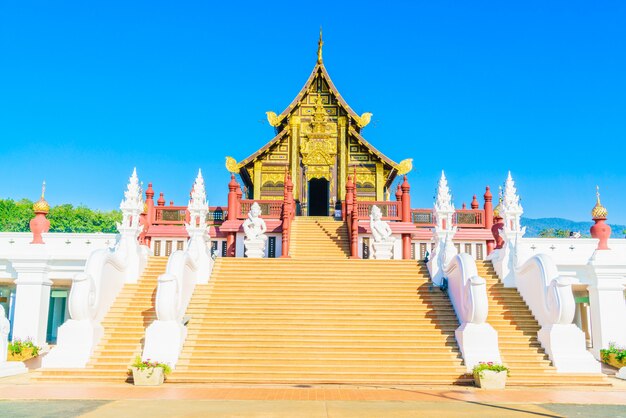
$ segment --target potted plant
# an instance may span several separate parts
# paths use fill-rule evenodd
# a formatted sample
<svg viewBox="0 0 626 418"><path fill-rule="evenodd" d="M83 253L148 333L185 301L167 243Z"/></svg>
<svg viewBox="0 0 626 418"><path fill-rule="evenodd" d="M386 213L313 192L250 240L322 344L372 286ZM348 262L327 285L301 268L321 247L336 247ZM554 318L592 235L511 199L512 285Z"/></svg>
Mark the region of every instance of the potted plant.
<svg viewBox="0 0 626 418"><path fill-rule="evenodd" d="M619 369L619 368L626 367L626 348L616 346L615 342L609 342L609 349L600 349L601 358L603 362Z"/></svg>
<svg viewBox="0 0 626 418"><path fill-rule="evenodd" d="M35 345L30 339L24 340L16 339L8 344L8 352L7 361L24 361L38 356L41 348Z"/></svg>
<svg viewBox="0 0 626 418"><path fill-rule="evenodd" d="M143 360L138 355L128 371L132 373L134 385L141 386L157 386L163 384L165 376L171 372L171 368L169 364L148 360Z"/></svg>
<svg viewBox="0 0 626 418"><path fill-rule="evenodd" d="M505 366L501 364L490 362L481 362L473 367L473 373L474 381L476 386L485 389L504 389L506 384L506 379L509 373L509 369Z"/></svg>

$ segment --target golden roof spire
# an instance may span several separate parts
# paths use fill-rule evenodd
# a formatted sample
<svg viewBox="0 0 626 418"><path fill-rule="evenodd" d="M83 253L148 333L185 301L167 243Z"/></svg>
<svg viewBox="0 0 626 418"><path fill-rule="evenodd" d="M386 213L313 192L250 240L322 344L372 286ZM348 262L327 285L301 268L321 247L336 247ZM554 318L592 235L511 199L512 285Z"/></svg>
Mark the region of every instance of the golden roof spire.
<svg viewBox="0 0 626 418"><path fill-rule="evenodd" d="M322 48L324 43L322 37L322 28L320 25L320 31L318 44L317 57L318 57L317 60L318 64L322 64L323 63L322 54Z"/></svg>
<svg viewBox="0 0 626 418"><path fill-rule="evenodd" d="M593 219L600 218L606 218L608 214L608 213L607 209L602 206L600 200L599 186L596 186L596 195L597 199L596 204L592 210L592 217Z"/></svg>
<svg viewBox="0 0 626 418"><path fill-rule="evenodd" d="M50 207L48 203L45 199L44 197L46 184L45 185L45 181L43 181L42 186L42 191L41 195L40 200L34 203L33 208L34 212L37 212L48 213L50 209Z"/></svg>

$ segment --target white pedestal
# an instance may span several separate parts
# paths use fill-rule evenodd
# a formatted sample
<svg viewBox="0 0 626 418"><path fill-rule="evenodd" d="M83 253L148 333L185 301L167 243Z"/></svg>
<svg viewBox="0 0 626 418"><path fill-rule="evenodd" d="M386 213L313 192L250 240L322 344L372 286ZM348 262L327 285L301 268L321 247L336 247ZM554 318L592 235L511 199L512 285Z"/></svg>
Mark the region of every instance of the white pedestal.
<svg viewBox="0 0 626 418"><path fill-rule="evenodd" d="M184 342L187 335L187 328L179 322L175 320L166 321L156 320L146 329L145 344L142 356L143 360L157 361L163 363L167 363L170 367L175 368Z"/></svg>
<svg viewBox="0 0 626 418"><path fill-rule="evenodd" d="M42 368L84 368L88 362L95 347L103 335L103 329L101 325L89 320L81 320L81 321L70 319L58 329L57 345L42 359Z"/></svg>
<svg viewBox="0 0 626 418"><path fill-rule="evenodd" d="M477 324L469 323L465 323L458 328L455 332L455 336L463 357L468 372L472 371L473 367L481 362L486 362L501 363L502 361L500 356L497 331L492 326L487 323Z"/></svg>
<svg viewBox="0 0 626 418"><path fill-rule="evenodd" d="M623 380L626 380L626 367L621 367L617 373L616 372L616 377Z"/></svg>
<svg viewBox="0 0 626 418"><path fill-rule="evenodd" d="M0 378L5 377L21 374L27 373L29 371L26 367L23 362L15 361L8 362L4 361L6 362L0 363Z"/></svg>
<svg viewBox="0 0 626 418"><path fill-rule="evenodd" d="M245 249L245 253L246 257L251 258L264 258L265 254L265 250L266 240L261 239L251 240L245 239L244 242Z"/></svg>
<svg viewBox="0 0 626 418"><path fill-rule="evenodd" d="M542 327L538 334L538 338L557 371L561 373L601 373L601 366L599 362L595 360L592 354L586 350L585 335L575 324L555 324L550 327Z"/></svg>
<svg viewBox="0 0 626 418"><path fill-rule="evenodd" d="M382 241L380 242L373 242L372 244L373 252L372 257L373 259L382 260L392 259L393 255L394 243L393 241Z"/></svg>

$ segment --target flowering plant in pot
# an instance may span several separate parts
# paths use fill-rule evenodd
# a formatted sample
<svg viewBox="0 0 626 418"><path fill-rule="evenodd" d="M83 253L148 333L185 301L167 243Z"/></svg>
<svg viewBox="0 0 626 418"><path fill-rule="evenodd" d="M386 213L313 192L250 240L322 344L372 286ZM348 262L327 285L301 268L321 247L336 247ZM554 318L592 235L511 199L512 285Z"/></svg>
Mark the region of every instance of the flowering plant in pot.
<svg viewBox="0 0 626 418"><path fill-rule="evenodd" d="M609 342L609 348L600 350L601 358L603 362L612 366L618 368L626 367L626 348L617 346L615 342Z"/></svg>
<svg viewBox="0 0 626 418"><path fill-rule="evenodd" d="M129 374L132 374L134 384L140 386L156 386L160 385L164 382L165 376L171 372L171 368L168 364L155 361L150 361L150 359L142 360L140 356L137 356L129 369Z"/></svg>
<svg viewBox="0 0 626 418"><path fill-rule="evenodd" d="M476 386L486 389L503 389L506 384L506 379L509 373L509 369L502 364L491 362L479 362L479 364L475 365L473 369L473 375Z"/></svg>
<svg viewBox="0 0 626 418"><path fill-rule="evenodd" d="M8 351L7 361L24 361L34 357L38 357L41 348L34 344L31 339L22 340L16 339L8 344Z"/></svg>

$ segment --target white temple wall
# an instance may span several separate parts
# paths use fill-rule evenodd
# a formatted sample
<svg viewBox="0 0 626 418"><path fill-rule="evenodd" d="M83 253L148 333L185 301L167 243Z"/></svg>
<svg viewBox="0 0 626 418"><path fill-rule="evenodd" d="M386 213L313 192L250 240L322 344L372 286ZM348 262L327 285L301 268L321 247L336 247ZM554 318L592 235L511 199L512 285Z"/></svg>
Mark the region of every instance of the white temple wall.
<svg viewBox="0 0 626 418"><path fill-rule="evenodd" d="M30 244L33 238L32 233L13 233L1 232L0 237L0 302L3 306L11 323L11 338L16 339L32 339L39 345L44 346L48 340L48 333L53 341L57 330L48 330L50 302L56 304L52 324L55 328L61 325L67 317L67 307L62 306L62 292L70 288L71 280L76 273L83 271L89 254L94 250L114 246L118 234L106 233L43 233L44 244Z"/></svg>

